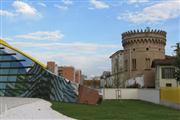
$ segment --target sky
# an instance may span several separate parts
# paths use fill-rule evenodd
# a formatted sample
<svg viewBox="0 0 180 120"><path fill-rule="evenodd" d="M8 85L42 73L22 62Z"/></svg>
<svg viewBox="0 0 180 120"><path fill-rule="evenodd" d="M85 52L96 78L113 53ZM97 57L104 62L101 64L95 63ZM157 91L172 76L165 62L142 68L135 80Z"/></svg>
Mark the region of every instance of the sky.
<svg viewBox="0 0 180 120"><path fill-rule="evenodd" d="M164 30L167 32L167 37L166 54L173 55L173 46L178 42L180 42L180 0L114 0L23 0L19 1L13 0L0 0L0 38L5 40L10 44L46 64L47 61L55 61L60 66L70 65L75 67L77 69L81 69L84 74L90 77L101 75L103 71L111 71L111 63L109 56L118 50L123 49L121 41L121 34L129 30L150 28Z"/></svg>

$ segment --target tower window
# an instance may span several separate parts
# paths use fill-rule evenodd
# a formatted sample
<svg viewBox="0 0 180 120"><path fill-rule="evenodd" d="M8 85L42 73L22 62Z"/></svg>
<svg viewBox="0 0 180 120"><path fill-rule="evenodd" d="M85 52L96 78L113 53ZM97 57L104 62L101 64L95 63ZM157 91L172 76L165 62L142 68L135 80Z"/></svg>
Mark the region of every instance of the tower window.
<svg viewBox="0 0 180 120"><path fill-rule="evenodd" d="M133 48L133 51L135 51L135 48Z"/></svg>
<svg viewBox="0 0 180 120"><path fill-rule="evenodd" d="M145 59L146 69L150 69L151 67L151 65L150 58L147 58Z"/></svg>
<svg viewBox="0 0 180 120"><path fill-rule="evenodd" d="M146 51L150 50L148 49L150 48L146 48Z"/></svg>
<svg viewBox="0 0 180 120"><path fill-rule="evenodd" d="M132 59L132 70L136 70L136 59Z"/></svg>

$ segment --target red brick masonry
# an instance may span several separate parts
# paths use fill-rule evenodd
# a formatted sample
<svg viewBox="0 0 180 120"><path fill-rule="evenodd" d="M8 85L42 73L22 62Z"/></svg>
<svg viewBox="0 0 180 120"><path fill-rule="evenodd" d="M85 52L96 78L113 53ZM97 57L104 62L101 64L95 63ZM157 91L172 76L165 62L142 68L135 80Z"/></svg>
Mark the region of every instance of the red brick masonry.
<svg viewBox="0 0 180 120"><path fill-rule="evenodd" d="M100 96L97 90L93 89L80 85L79 88L79 101L77 102L81 103L92 104L97 104L99 102L100 98Z"/></svg>

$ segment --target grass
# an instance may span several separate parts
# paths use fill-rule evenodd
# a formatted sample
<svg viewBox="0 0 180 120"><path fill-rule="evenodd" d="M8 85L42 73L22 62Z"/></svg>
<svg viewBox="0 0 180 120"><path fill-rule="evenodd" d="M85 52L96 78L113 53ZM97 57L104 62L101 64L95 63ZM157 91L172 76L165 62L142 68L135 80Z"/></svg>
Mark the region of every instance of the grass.
<svg viewBox="0 0 180 120"><path fill-rule="evenodd" d="M57 111L67 116L81 120L180 120L180 111L169 108L159 105L154 104L147 102L131 100L105 100L107 101L103 101L102 104L98 105L92 105L78 104L66 103L56 102L52 102L52 108Z"/></svg>

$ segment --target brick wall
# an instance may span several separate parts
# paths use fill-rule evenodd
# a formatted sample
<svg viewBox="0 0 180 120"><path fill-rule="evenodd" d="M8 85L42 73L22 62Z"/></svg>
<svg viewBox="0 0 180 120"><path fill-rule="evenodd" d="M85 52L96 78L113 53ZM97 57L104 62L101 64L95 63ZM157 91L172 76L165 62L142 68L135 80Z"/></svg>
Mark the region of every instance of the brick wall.
<svg viewBox="0 0 180 120"><path fill-rule="evenodd" d="M47 64L47 69L52 72L54 73L55 71L55 62L51 61L48 61Z"/></svg>
<svg viewBox="0 0 180 120"><path fill-rule="evenodd" d="M93 89L80 85L79 88L79 103L93 104L97 104L99 102L100 98L100 96L97 90Z"/></svg>
<svg viewBox="0 0 180 120"><path fill-rule="evenodd" d="M59 67L59 75L62 76L67 79L71 81L74 81L75 83L75 71L74 67L70 66L65 66L63 67Z"/></svg>

